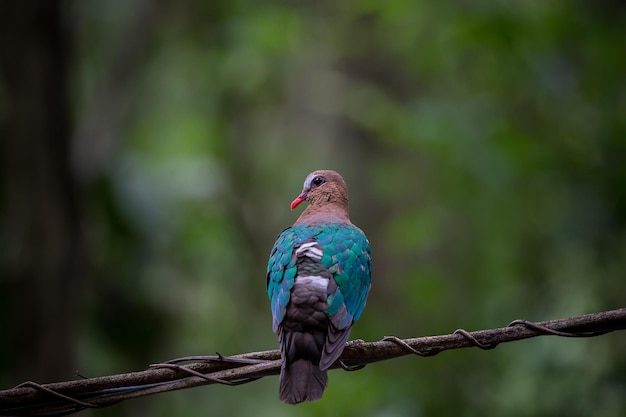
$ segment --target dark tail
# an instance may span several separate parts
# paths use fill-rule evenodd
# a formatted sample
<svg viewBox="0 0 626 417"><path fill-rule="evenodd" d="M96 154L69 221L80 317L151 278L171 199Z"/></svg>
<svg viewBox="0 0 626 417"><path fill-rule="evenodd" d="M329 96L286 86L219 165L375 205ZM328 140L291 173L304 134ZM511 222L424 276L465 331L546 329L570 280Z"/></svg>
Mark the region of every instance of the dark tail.
<svg viewBox="0 0 626 417"><path fill-rule="evenodd" d="M319 366L308 360L304 359L299 359L287 365L284 361L281 369L279 394L282 401L289 404L295 404L307 401L315 401L321 398L328 381L327 372L320 370Z"/></svg>

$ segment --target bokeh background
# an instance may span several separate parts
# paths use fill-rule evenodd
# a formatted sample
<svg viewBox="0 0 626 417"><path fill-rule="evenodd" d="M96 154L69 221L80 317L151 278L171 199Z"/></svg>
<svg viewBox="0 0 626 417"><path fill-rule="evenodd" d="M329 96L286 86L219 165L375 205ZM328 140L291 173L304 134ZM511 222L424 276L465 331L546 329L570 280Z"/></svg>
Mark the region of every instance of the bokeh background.
<svg viewBox="0 0 626 417"><path fill-rule="evenodd" d="M626 259L626 3L618 1L300 1L33 1L5 0L0 6L0 133L2 137L0 191L0 388L8 388L26 379L42 382L103 375L143 369L150 363L190 354L232 354L277 348L265 288L265 263L276 235L299 215L288 208L309 171L326 167L343 173L350 188L352 220L368 234L374 255L373 285L366 310L351 336L374 341L386 335L413 337L504 326L513 319L547 320L625 306ZM587 340L544 338L513 343L485 353L476 349L446 352L430 359L408 357L371 365L356 373L333 371L324 399L316 403L288 407L277 399L278 378L271 377L240 387L211 386L149 397L83 415L148 416L266 415L279 416L626 416L626 336L614 334Z"/></svg>

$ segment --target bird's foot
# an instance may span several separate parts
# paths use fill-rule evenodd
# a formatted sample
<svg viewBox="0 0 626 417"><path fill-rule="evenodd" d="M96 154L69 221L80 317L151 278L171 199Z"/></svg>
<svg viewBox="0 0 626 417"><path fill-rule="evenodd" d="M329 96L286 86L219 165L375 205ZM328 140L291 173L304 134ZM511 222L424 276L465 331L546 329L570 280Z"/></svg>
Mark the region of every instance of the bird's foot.
<svg viewBox="0 0 626 417"><path fill-rule="evenodd" d="M366 366L365 364L359 365L348 365L341 360L338 360L337 362L341 367L343 370L348 371L354 371L362 369Z"/></svg>

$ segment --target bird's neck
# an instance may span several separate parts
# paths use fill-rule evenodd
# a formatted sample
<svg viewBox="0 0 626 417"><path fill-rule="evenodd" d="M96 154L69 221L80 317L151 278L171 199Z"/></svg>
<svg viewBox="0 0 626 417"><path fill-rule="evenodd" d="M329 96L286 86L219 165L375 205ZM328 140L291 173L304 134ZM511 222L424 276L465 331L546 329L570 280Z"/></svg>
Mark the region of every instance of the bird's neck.
<svg viewBox="0 0 626 417"><path fill-rule="evenodd" d="M325 204L320 206L313 205L309 205L299 217L296 223L300 223L304 222L309 223L323 223L321 222L330 223L344 223L351 224L349 217L348 212L343 205L329 204Z"/></svg>

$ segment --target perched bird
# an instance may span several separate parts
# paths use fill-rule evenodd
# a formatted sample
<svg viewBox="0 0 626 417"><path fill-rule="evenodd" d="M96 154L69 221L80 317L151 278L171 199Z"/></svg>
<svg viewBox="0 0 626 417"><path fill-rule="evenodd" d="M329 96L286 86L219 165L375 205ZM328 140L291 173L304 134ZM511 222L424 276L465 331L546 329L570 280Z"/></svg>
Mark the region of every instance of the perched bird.
<svg viewBox="0 0 626 417"><path fill-rule="evenodd" d="M354 322L359 319L365 305L371 279L371 252L369 243L364 233L350 221L347 188L343 179L337 172L329 170L319 170L311 173L305 179L302 193L291 203L291 210L306 200L310 204L293 225L284 230L278 237L271 252L267 270L267 288L273 319L273 330L277 332L282 359L279 394L282 401L290 404L319 400L327 384L327 371L341 355Z"/></svg>

